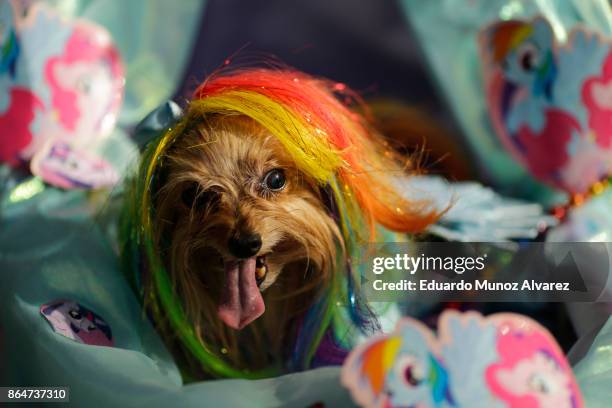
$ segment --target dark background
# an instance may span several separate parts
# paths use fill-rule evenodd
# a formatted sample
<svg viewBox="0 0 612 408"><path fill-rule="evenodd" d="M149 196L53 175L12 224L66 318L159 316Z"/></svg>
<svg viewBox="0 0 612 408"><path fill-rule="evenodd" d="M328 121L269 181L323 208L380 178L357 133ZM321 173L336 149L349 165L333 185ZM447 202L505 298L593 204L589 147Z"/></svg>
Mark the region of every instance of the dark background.
<svg viewBox="0 0 612 408"><path fill-rule="evenodd" d="M438 95L427 71L427 67L400 5L394 0L321 0L298 1L276 0L210 0L203 14L193 53L176 96L187 97L200 81L223 64L228 57L237 54L239 59L255 60L276 57L285 63L308 73L344 82L366 97L394 97L408 103L417 105L428 111L454 131L456 127Z"/></svg>

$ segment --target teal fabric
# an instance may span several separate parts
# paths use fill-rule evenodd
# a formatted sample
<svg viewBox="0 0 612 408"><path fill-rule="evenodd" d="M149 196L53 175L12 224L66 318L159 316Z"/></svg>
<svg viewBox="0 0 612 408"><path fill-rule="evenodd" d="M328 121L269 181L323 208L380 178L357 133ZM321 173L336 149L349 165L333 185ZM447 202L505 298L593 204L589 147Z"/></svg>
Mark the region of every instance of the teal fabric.
<svg viewBox="0 0 612 408"><path fill-rule="evenodd" d="M40 180L31 177L19 182L4 168L0 168L0 351L0 384L19 386L48 385L66 385L71 387L71 405L79 407L166 407L171 405L183 407L200 406L231 407L308 406L320 400L329 406L351 406L349 395L339 383L339 368L319 369L261 381L223 380L195 383L184 386L177 366L147 319L118 267L117 249L113 247L114 221L116 217L115 200L102 195L75 191L67 192L45 187ZM73 299L102 316L112 326L115 348L81 344L55 333L39 311L41 305L60 298Z"/></svg>
<svg viewBox="0 0 612 408"><path fill-rule="evenodd" d="M0 315L0 384L18 386L51 385L71 387L71 407L166 407L170 405L185 407L198 406L239 407L308 406L320 401L329 406L352 406L349 395L339 382L339 368L325 368L259 381L235 380L206 381L184 385L177 366L147 319L119 269L114 241L117 200L104 195L75 191L67 192L47 187L38 179L29 177L19 182L7 168L0 167ZM41 305L60 298L73 299L102 316L111 326L115 342L114 348L81 344L55 333L39 311ZM612 319L602 329L575 368L588 407L608 407L611 395L609 385L612 380Z"/></svg>
<svg viewBox="0 0 612 408"><path fill-rule="evenodd" d="M486 110L479 58L477 51L477 35L480 29L497 19L528 18L539 14L545 16L551 23L558 39L563 42L571 29L577 24L584 24L605 34L612 34L612 13L607 0L570 0L566 1L544 0L525 1L511 0L442 0L436 1L402 0L400 3L422 47L432 75L460 125L471 149L477 156L483 177L505 192L546 203L559 199L552 191L537 182L520 166L506 152L497 139L490 124Z"/></svg>
<svg viewBox="0 0 612 408"><path fill-rule="evenodd" d="M574 371L582 391L585 398L585 403L588 408L609 408L612 400L612 390L610 386L612 383L612 319L611 317L596 336L587 353L578 364L574 365Z"/></svg>

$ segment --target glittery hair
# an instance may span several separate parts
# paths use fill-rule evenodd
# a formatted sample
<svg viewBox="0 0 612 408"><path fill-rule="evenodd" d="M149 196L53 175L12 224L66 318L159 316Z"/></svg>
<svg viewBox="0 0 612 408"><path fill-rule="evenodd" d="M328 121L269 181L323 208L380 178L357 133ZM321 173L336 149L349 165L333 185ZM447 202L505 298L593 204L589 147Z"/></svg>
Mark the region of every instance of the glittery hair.
<svg viewBox="0 0 612 408"><path fill-rule="evenodd" d="M409 201L396 190L394 179L404 173L396 156L367 124L362 116L351 111L337 97L342 96L348 100L358 102L359 98L344 85L310 77L300 72L254 69L227 75L212 76L195 91L189 114L200 116L209 114L244 115L253 119L277 137L291 155L297 167L323 185L331 185L336 201L346 207L341 214L343 231L358 230L365 226L371 240L375 239L377 223L392 230L407 232L420 231L434 219L435 215L431 212L424 211L426 203Z"/></svg>

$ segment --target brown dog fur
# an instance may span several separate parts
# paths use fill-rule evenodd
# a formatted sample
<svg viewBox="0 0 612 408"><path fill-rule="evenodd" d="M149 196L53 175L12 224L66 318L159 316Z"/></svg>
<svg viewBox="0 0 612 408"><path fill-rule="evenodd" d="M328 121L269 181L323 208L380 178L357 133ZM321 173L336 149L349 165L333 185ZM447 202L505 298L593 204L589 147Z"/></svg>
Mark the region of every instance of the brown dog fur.
<svg viewBox="0 0 612 408"><path fill-rule="evenodd" d="M254 369L281 363L287 356L286 344L292 344L296 328L296 318L309 307L335 268L336 250L342 239L336 223L329 215L317 184L298 170L285 150L278 141L250 119L239 116L226 116L219 118L210 118L178 139L167 155L164 182L155 197L156 219L154 228L159 247L166 251L163 257L178 294L182 298L186 313L201 341L218 347L215 351L235 366ZM228 328L219 318L216 312L224 276L223 263L234 258L228 250L228 239L237 231L261 234L262 246L257 255L265 254L269 270L259 289L264 290L265 314L241 331ZM283 169L287 182L282 191L269 191L261 181L270 169ZM184 353L185 360L189 362L188 353ZM198 364L189 364L195 369Z"/></svg>

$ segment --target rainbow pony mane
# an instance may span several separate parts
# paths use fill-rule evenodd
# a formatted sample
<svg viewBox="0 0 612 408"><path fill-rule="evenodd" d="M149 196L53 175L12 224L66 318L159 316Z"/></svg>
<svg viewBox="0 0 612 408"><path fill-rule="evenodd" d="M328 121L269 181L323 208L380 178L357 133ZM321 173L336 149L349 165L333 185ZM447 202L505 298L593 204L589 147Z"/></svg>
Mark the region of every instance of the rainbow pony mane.
<svg viewBox="0 0 612 408"><path fill-rule="evenodd" d="M528 23L517 21L511 21L496 29L492 36L490 45L493 52L493 58L496 63L501 63L507 55L526 39L533 31L532 26Z"/></svg>
<svg viewBox="0 0 612 408"><path fill-rule="evenodd" d="M397 368L398 356L401 352L402 346L407 340L399 336L385 337L373 342L366 348L362 352L359 356L358 377L363 383L369 387L373 399L379 401L385 398L384 391L398 391L391 388L385 389L387 377L391 371ZM447 371L433 354L429 352L427 355L429 369L426 374L425 381L429 389L432 401L436 404L443 402L453 402L452 396L449 391L448 383L449 383ZM369 405L363 401L365 405Z"/></svg>
<svg viewBox="0 0 612 408"><path fill-rule="evenodd" d="M363 360L360 371L360 375L367 380L373 392L377 397L382 393L387 373L391 370L395 363L397 354L402 343L402 338L398 336L389 338L375 343L363 353Z"/></svg>
<svg viewBox="0 0 612 408"><path fill-rule="evenodd" d="M155 216L151 196L159 169L164 166L164 155L175 140L208 115L225 116L242 115L251 118L277 138L293 158L297 167L321 186L322 191L328 191L331 212L339 224L344 242L340 244L339 258L336 263L340 273L335 273L329 286L303 319L290 365L297 370L311 367L316 353L329 332L346 334L353 327L365 328L373 317L365 302L359 295L356 283L359 278L350 267L351 259L356 257L359 244L378 239L377 224L399 232L419 232L439 216L424 202L411 202L395 190L396 180L405 170L387 144L368 125L364 117L350 110L339 98L348 103L360 104L359 98L342 84L314 78L294 70L247 69L213 74L197 89L182 119L172 128L147 145L142 155L139 173L128 192L126 215L124 219L124 260L132 270L144 267L151 272L153 289L149 294L153 312L169 321L183 343L202 363L204 369L214 375L226 377L257 378L271 373L251 373L232 368L197 339L176 297L153 238L152 221Z"/></svg>

